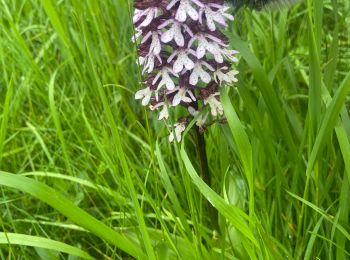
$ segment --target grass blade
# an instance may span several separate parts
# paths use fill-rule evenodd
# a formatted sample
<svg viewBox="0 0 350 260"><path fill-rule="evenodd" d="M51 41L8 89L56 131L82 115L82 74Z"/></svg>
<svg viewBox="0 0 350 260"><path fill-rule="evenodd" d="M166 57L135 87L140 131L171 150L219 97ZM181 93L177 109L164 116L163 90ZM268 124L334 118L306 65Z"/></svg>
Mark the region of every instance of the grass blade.
<svg viewBox="0 0 350 260"><path fill-rule="evenodd" d="M240 39L237 35L233 35L233 41L235 42L235 46L249 66L252 70L255 80L258 85L267 107L271 116L275 122L276 126L279 128L283 138L285 140L291 151L291 155L295 158L297 158L297 152L296 147L293 141L292 134L290 130L286 119L282 112L283 110L280 105L275 91L267 75L259 61L256 57L250 50L247 44Z"/></svg>
<svg viewBox="0 0 350 260"><path fill-rule="evenodd" d="M248 216L238 208L228 204L216 193L199 177L190 160L185 150L183 142L181 148L180 154L181 152L181 157L188 172L193 182L205 198L211 202L218 211L232 223L234 227L238 230L247 238L251 241L251 243L259 249L259 245L252 232L249 227L245 221L245 219L250 220Z"/></svg>
<svg viewBox="0 0 350 260"><path fill-rule="evenodd" d="M8 87L6 93L5 101L3 105L2 104L3 108L1 112L1 116L0 135L0 167L1 167L3 155L4 143L6 136L8 124L8 120L10 108L10 105L12 97L12 83L11 81L9 85L8 83Z"/></svg>
<svg viewBox="0 0 350 260"><path fill-rule="evenodd" d="M70 219L73 222L79 225L112 244L134 257L146 258L145 256L138 246L129 241L122 235L118 233L83 210L76 206L70 201L53 189L44 184L26 177L1 171L0 174L0 185L14 188L24 192L28 193L46 203L54 208Z"/></svg>
<svg viewBox="0 0 350 260"><path fill-rule="evenodd" d="M321 209L312 203L288 191L287 192L288 194L303 203L303 205L306 205L313 209L313 210L321 215L327 220L331 223L349 240L350 240L350 234L345 228L333 221L333 217L329 215Z"/></svg>
<svg viewBox="0 0 350 260"><path fill-rule="evenodd" d="M307 167L306 174L308 176L310 175L317 158L317 157L326 141L327 141L334 128L339 117L339 113L350 90L350 71L345 78L341 85L335 94L332 100L327 109L327 111L322 121L321 126L316 138L315 143L313 147Z"/></svg>
<svg viewBox="0 0 350 260"><path fill-rule="evenodd" d="M65 253L76 256L86 259L95 259L82 250L64 243L57 241L41 237L22 234L0 232L0 244L6 244L28 246L42 248L59 251Z"/></svg>
<svg viewBox="0 0 350 260"><path fill-rule="evenodd" d="M176 194L173 186L166 170L165 165L158 143L156 145L156 155L160 169L159 173L162 180L172 203L173 203L175 209L181 221L181 223L184 227L185 231L189 234L191 233L190 228L185 217L185 214L182 208L179 200Z"/></svg>
<svg viewBox="0 0 350 260"><path fill-rule="evenodd" d="M229 89L227 88L221 91L222 104L223 104L225 115L227 119L233 136L235 141L241 162L242 163L249 187L249 214L251 218L254 218L254 182L253 169L252 148L248 136L245 131L243 125L239 119L236 112L233 107L229 99L229 94L228 96Z"/></svg>

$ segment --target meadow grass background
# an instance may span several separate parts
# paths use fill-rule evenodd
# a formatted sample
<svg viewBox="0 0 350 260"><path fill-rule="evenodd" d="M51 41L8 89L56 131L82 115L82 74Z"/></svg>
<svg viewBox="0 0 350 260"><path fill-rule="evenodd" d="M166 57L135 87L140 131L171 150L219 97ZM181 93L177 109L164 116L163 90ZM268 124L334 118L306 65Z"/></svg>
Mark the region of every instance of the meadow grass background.
<svg viewBox="0 0 350 260"><path fill-rule="evenodd" d="M183 144L168 144L166 126L134 100L134 92L139 89L140 73L135 61L135 47L130 41L133 29L130 21L131 3L125 0L81 1L25 0L0 0L0 259L53 259L106 258L117 259L134 257L144 259L350 259L350 119L349 115L350 65L350 3L346 0L307 0L288 9L263 12L239 11L228 33L232 47L240 51L239 84L223 89L223 103L229 124L212 126L206 134L208 160L213 180L210 189L199 177L194 135L188 131ZM206 200L210 200L220 213L221 239L213 239L206 208Z"/></svg>

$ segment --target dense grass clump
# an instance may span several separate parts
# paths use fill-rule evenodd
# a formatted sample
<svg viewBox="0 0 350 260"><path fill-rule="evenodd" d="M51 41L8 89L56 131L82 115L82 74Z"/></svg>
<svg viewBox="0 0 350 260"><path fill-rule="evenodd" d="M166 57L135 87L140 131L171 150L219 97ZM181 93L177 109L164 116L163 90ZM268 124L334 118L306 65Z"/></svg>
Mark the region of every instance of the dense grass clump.
<svg viewBox="0 0 350 260"><path fill-rule="evenodd" d="M228 33L232 47L240 52L239 85L222 89L223 103L228 123L211 126L206 134L207 152L212 178L212 187L208 187L200 177L193 133L189 131L181 144L169 144L167 127L134 101L134 93L139 88L140 72L136 62L135 47L132 43L131 2L120 0L89 1L8 0L0 2L0 224L0 259L48 259L107 258L118 259L131 257L150 259L346 259L350 257L350 119L349 115L350 65L350 3L346 0L319 1L308 0L288 9L260 12L240 10ZM220 213L221 238L213 238L206 208L208 199Z"/></svg>

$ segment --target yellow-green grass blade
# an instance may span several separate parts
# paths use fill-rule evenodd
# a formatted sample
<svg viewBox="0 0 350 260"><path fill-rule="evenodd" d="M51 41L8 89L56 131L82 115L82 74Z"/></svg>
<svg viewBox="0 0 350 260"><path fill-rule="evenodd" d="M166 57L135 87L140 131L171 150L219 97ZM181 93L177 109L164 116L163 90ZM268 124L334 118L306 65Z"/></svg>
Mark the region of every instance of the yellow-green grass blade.
<svg viewBox="0 0 350 260"><path fill-rule="evenodd" d="M304 199L299 196L287 191L287 192L289 195L303 203L303 205L305 205L311 208L322 216L328 221L334 225L346 238L346 239L350 240L350 233L347 231L348 230L338 223L337 224L334 220L334 217L328 214L323 210L318 207L314 204Z"/></svg>
<svg viewBox="0 0 350 260"><path fill-rule="evenodd" d="M349 188L350 184L350 143L348 138L344 126L338 125L335 129L342 155L345 166L344 176L343 178L341 190L339 198L339 208L337 218L335 222L339 222L345 225L349 225L349 219L350 207L349 200L350 192ZM339 246L336 250L337 259L345 259L345 253L343 249L346 245L347 240L345 236L339 232L335 233L335 238ZM337 227L333 224L333 231Z"/></svg>
<svg viewBox="0 0 350 260"><path fill-rule="evenodd" d="M95 259L87 253L80 249L61 242L41 237L22 234L2 232L0 232L0 244L9 245L13 245L28 246L48 249L57 251L68 254L74 256L80 257L84 259L88 259L90 260Z"/></svg>
<svg viewBox="0 0 350 260"><path fill-rule="evenodd" d="M190 228L188 224L185 216L184 211L181 207L181 205L178 198L176 194L173 186L166 170L165 163L162 156L158 143L156 143L156 155L160 169L159 174L163 182L167 192L169 195L170 199L174 206L174 208L184 228L188 235L191 233Z"/></svg>
<svg viewBox="0 0 350 260"><path fill-rule="evenodd" d="M59 15L55 9L54 5L53 5L51 0L42 0L40 1L44 8L54 28L58 34L63 43L67 46L69 46L68 37L61 21Z"/></svg>
<svg viewBox="0 0 350 260"><path fill-rule="evenodd" d="M58 173L48 172L41 172L37 171L39 172L27 172L20 175L22 175L27 177L30 176L38 176L51 178L64 180L81 185L83 187L85 187L102 192L115 199L118 200L118 203L125 204L129 203L128 202L125 197L124 197L116 191L102 185L96 184L88 180L87 180L72 176Z"/></svg>
<svg viewBox="0 0 350 260"><path fill-rule="evenodd" d="M109 123L111 129L113 141L113 146L115 146L118 156L129 191L134 204L135 211L139 225L143 243L149 259L156 259L155 255L149 235L147 229L143 214L142 208L140 206L137 196L134 184L132 180L131 173L128 165L118 128L112 112L107 100L107 97L102 85L98 80L98 74L94 62L92 55L92 51L87 43L86 47L89 59L89 65L96 81L97 90L104 109L105 109L105 115L106 119Z"/></svg>
<svg viewBox="0 0 350 260"><path fill-rule="evenodd" d="M229 89L227 88L221 91L221 97L226 117L236 144L237 149L242 165L243 165L244 173L248 182L249 188L249 214L252 219L254 219L254 178L253 167L252 148L247 134L242 123L239 119L236 112L233 107L229 99ZM254 223L250 222L251 226L253 227Z"/></svg>
<svg viewBox="0 0 350 260"><path fill-rule="evenodd" d="M243 58L248 64L254 76L257 85L264 99L265 103L268 108L269 112L277 127L279 128L283 138L288 146L290 150L291 155L293 158L297 158L297 151L293 139L291 132L284 114L282 113L283 109L282 109L275 91L269 79L267 74L264 70L257 57L253 54L249 48L247 43L241 40L238 36L234 34L232 38L235 48L239 51Z"/></svg>
<svg viewBox="0 0 350 260"><path fill-rule="evenodd" d="M336 92L330 103L324 116L313 147L308 163L306 173L307 177L310 175L314 165L321 150L325 143L328 139L337 123L337 120L339 120L339 114L347 96L350 90L350 74L349 72Z"/></svg>
<svg viewBox="0 0 350 260"><path fill-rule="evenodd" d="M1 104L2 108L1 112L1 116L0 135L0 167L2 166L2 162L4 147L4 141L6 137L8 125L8 122L10 107L12 96L13 89L12 88L12 82L9 83L7 88L5 100L4 104Z"/></svg>
<svg viewBox="0 0 350 260"><path fill-rule="evenodd" d="M250 229L246 221L254 221L240 209L232 205L227 204L222 197L221 197L210 188L198 175L192 164L182 143L180 153L186 169L190 176L193 182L205 198L225 217L230 221L232 225L244 235L248 240L245 239L246 245L249 239L253 246L257 247L260 251L259 245L253 233Z"/></svg>
<svg viewBox="0 0 350 260"><path fill-rule="evenodd" d="M139 258L146 258L143 252L138 246L126 239L123 235L118 233L106 225L75 205L69 200L53 189L44 184L26 177L1 171L0 174L0 185L17 189L20 191L28 193L51 206L67 217L73 222L82 227L88 230L92 233L114 245L132 256Z"/></svg>
<svg viewBox="0 0 350 260"><path fill-rule="evenodd" d="M63 156L64 157L64 161L67 169L71 172L70 167L68 151L67 147L66 142L62 128L58 111L56 105L54 96L55 86L55 82L56 76L58 71L56 70L51 77L50 80L48 87L49 106L52 117L53 120L56 128L57 135L61 143Z"/></svg>

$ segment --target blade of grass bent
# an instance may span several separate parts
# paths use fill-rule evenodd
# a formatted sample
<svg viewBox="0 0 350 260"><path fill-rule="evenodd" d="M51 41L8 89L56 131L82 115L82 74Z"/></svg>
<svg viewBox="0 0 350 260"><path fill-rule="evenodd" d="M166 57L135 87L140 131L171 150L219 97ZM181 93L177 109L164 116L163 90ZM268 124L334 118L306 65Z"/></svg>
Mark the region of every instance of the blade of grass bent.
<svg viewBox="0 0 350 260"><path fill-rule="evenodd" d="M229 220L237 230L238 230L256 246L260 250L259 244L258 243L252 232L247 224L244 219L247 219L251 221L249 217L242 211L238 208L228 204L216 193L199 177L190 160L186 152L184 147L184 143L182 143L181 148L181 157L188 172L193 182L197 187L204 197L210 201L218 210L221 214Z"/></svg>
<svg viewBox="0 0 350 260"><path fill-rule="evenodd" d="M249 187L249 214L252 219L254 218L254 182L253 169L252 148L248 137L241 122L238 117L236 112L233 107L229 99L228 93L230 89L226 88L221 91L221 96L222 102L224 109L225 115L229 124L231 131L235 141L241 162L242 163ZM253 226L252 222L249 223Z"/></svg>
<svg viewBox="0 0 350 260"><path fill-rule="evenodd" d="M86 187L97 191L100 191L110 196L115 198L116 200L120 201L120 204L127 204L129 203L126 198L125 198L119 193L114 190L110 189L109 187L97 184L94 183L88 180L64 174L55 173L51 172L28 172L21 175L28 177L29 176L39 176L58 179L64 180L81 185L82 187Z"/></svg>
<svg viewBox="0 0 350 260"><path fill-rule="evenodd" d="M58 137L61 143L64 160L66 166L68 171L72 172L70 168L71 168L70 159L69 161L68 151L67 147L60 120L56 107L55 99L54 98L54 89L55 81L57 73L57 69L50 78L48 95L49 97L49 106L52 117L53 120L55 125Z"/></svg>
<svg viewBox="0 0 350 260"><path fill-rule="evenodd" d="M0 185L11 187L30 194L35 197L46 203L67 217L73 222L92 232L92 233L114 245L134 257L146 259L146 257L139 247L128 240L120 234L75 205L55 190L44 184L26 177L18 175L0 171Z"/></svg>
<svg viewBox="0 0 350 260"><path fill-rule="evenodd" d="M321 215L328 221L334 225L349 241L350 239L350 233L342 226L335 222L334 222L333 218L335 217L331 216L318 207L312 203L288 191L286 191L289 195L293 197L303 203L303 205L306 205L313 209L313 210Z"/></svg>
<svg viewBox="0 0 350 260"><path fill-rule="evenodd" d="M49 249L61 252L80 257L86 259L95 259L89 255L89 254L78 248L61 242L41 237L22 234L12 233L8 233L0 232L0 244L5 244L18 245L35 247Z"/></svg>

